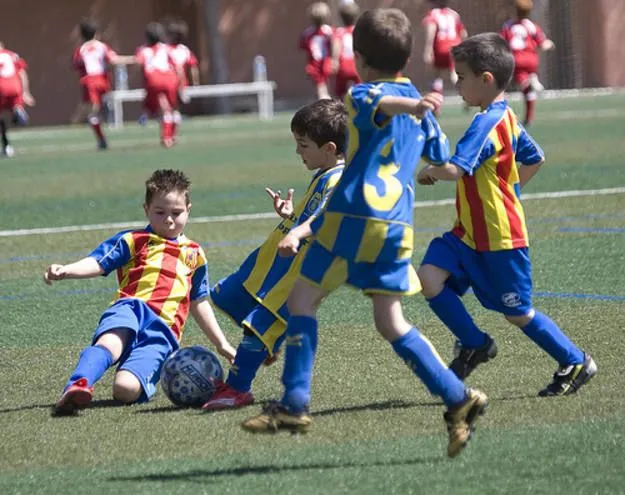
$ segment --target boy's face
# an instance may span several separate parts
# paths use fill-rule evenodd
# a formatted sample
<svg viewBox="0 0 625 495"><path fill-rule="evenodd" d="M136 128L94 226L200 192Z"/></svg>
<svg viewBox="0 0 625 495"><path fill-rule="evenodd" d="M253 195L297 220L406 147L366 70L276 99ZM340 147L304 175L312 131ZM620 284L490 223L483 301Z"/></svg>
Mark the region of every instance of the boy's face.
<svg viewBox="0 0 625 495"><path fill-rule="evenodd" d="M465 102L470 106L480 106L485 94L488 90L490 85L487 80L488 78L486 74L475 75L466 62L459 61L455 63L455 69L458 79L456 86L459 93Z"/></svg>
<svg viewBox="0 0 625 495"><path fill-rule="evenodd" d="M186 205L186 196L184 192L174 191L167 193L158 193L154 195L150 204L144 204L144 208L146 216L153 231L158 235L165 238L175 238L181 234L187 222L191 208L191 204Z"/></svg>
<svg viewBox="0 0 625 495"><path fill-rule="evenodd" d="M296 144L296 153L301 157L303 162L308 170L315 170L324 167L331 159L335 154L336 149L333 143L326 143L320 146L319 146L307 136L300 135L296 133L292 133Z"/></svg>

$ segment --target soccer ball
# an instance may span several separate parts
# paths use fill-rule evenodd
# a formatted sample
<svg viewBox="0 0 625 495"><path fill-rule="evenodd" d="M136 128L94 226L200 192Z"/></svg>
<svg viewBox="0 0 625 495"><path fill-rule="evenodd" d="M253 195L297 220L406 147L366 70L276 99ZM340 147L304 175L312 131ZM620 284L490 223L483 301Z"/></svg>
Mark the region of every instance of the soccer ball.
<svg viewBox="0 0 625 495"><path fill-rule="evenodd" d="M175 404L182 407L199 407L209 400L217 388L217 381L222 381L224 373L221 363L215 353L201 346L197 345L176 350L163 364L161 375L161 386L166 396Z"/></svg>

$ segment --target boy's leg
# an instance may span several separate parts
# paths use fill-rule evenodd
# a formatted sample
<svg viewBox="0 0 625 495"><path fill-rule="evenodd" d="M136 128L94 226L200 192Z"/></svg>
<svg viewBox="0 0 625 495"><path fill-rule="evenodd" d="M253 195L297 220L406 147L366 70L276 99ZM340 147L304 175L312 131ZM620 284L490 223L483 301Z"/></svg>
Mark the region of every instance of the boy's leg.
<svg viewBox="0 0 625 495"><path fill-rule="evenodd" d="M0 137L2 146L0 152L5 155L9 157L9 153L7 151L10 147L10 145L7 134L7 125L5 120L2 116L0 110Z"/></svg>
<svg viewBox="0 0 625 495"><path fill-rule="evenodd" d="M92 104L91 102L88 120L94 134L98 142L98 149L107 149L108 145L106 139L102 130L101 123L100 112L101 108L100 103L96 100L96 96L92 95Z"/></svg>
<svg viewBox="0 0 625 495"><path fill-rule="evenodd" d="M447 368L430 342L413 326L404 319L399 296L392 296L375 294L373 298L373 304L376 327L385 339L390 342L396 353L425 385L431 393L442 398L448 409L444 416L448 429L449 436L448 455L453 458L460 453L469 440L474 429L474 424L479 415L483 414L488 403L487 397L481 391L466 389L464 385L451 370Z"/></svg>
<svg viewBox="0 0 625 495"><path fill-rule="evenodd" d="M118 360L133 334L132 330L125 328L116 328L100 335L94 345L87 347L82 351L79 360L64 389L62 396L56 404L54 413L58 415L71 414L77 409L85 408L91 400L93 395L93 387L113 363Z"/></svg>
<svg viewBox="0 0 625 495"><path fill-rule="evenodd" d="M558 362L558 369L554 375L552 382L538 393L542 396L568 395L576 392L579 388L590 380L597 373L597 367L593 359L576 346L554 321L544 314L532 309L529 313L519 316L506 315L507 320L518 327L535 343Z"/></svg>

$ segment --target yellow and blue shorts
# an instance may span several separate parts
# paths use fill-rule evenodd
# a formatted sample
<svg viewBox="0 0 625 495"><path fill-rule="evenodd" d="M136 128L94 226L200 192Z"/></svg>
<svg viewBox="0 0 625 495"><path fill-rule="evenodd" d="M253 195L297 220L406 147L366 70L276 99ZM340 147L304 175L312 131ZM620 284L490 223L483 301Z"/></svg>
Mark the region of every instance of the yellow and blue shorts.
<svg viewBox="0 0 625 495"><path fill-rule="evenodd" d="M347 284L361 290L368 295L380 294L391 295L411 295L421 291L421 286L415 270L410 259L399 259L395 261L370 263L366 262L355 262L334 254L316 241L313 241L306 255L301 268L301 277L316 286L330 293L343 284Z"/></svg>

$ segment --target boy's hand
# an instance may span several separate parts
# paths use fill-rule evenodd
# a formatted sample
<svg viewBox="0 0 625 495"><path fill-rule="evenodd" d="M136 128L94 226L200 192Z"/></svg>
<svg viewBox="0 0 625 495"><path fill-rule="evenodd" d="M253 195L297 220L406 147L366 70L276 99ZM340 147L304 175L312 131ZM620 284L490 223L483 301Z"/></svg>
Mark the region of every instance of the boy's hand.
<svg viewBox="0 0 625 495"><path fill-rule="evenodd" d="M66 274L64 269L64 265L52 264L46 270L44 274L44 282L49 285L52 285L52 282L58 280L62 280L65 278Z"/></svg>
<svg viewBox="0 0 625 495"><path fill-rule="evenodd" d="M300 243L300 239L290 233L282 239L278 245L278 249L280 256L286 257L290 257L296 255L299 249Z"/></svg>
<svg viewBox="0 0 625 495"><path fill-rule="evenodd" d="M441 105L443 101L443 97L440 93L434 92L430 92L419 100L414 109L412 113L416 116L421 119L425 117L425 114L429 111L436 111Z"/></svg>
<svg viewBox="0 0 625 495"><path fill-rule="evenodd" d="M274 192L273 190L267 187L268 188L264 188L273 201L273 205L274 209L280 217L284 218L288 218L294 213L293 201L294 189L289 189L287 193L287 197L284 199L281 198L281 191Z"/></svg>
<svg viewBox="0 0 625 495"><path fill-rule="evenodd" d="M227 342L222 345L222 346L217 348L218 353L229 361L230 365L234 363L234 359L236 355L236 350L230 345L231 344Z"/></svg>
<svg viewBox="0 0 625 495"><path fill-rule="evenodd" d="M22 97L25 105L33 107L35 104L36 103L34 98L30 92L27 93L25 92Z"/></svg>
<svg viewBox="0 0 625 495"><path fill-rule="evenodd" d="M436 177L431 176L429 172L431 165L428 165L419 171L417 177L417 182L421 185L434 185L437 181Z"/></svg>

